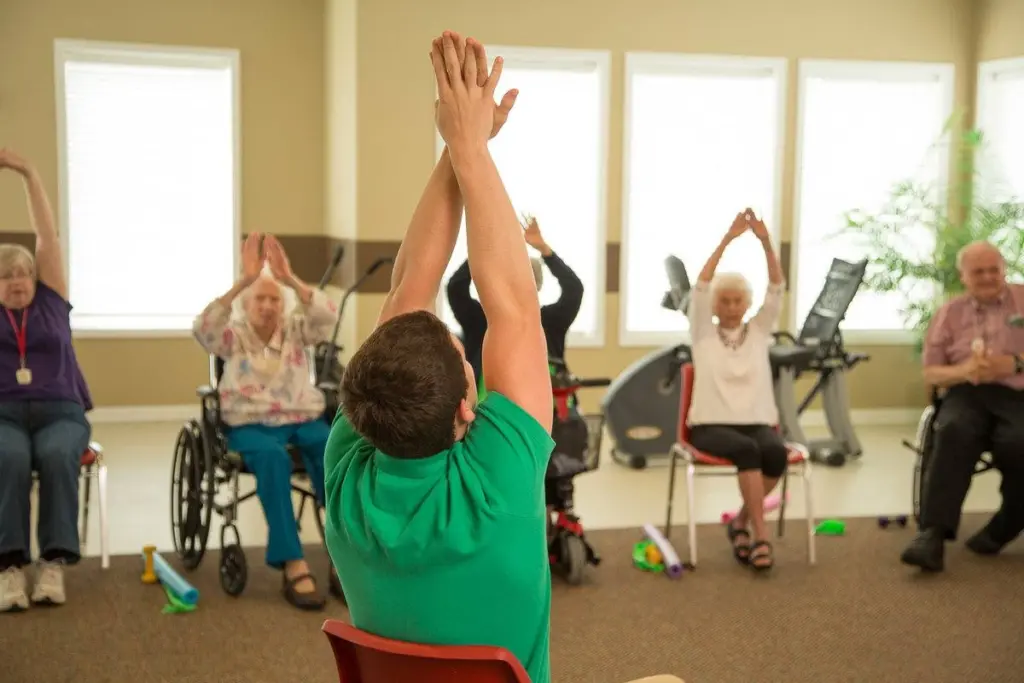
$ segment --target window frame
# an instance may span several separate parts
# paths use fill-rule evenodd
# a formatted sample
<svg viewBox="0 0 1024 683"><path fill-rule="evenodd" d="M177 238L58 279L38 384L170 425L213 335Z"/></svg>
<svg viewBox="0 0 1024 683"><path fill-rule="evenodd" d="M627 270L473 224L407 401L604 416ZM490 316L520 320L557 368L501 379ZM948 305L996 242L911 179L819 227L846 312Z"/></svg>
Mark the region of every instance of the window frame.
<svg viewBox="0 0 1024 683"><path fill-rule="evenodd" d="M57 150L58 222L64 269L70 284L72 261L69 236L70 219L67 144L67 105L65 83L65 65L70 62L86 62L138 66L225 68L230 69L232 88L233 206L233 243L240 246L242 233L241 94L241 63L240 50L166 45L67 39L55 39L54 44L54 62ZM191 328L171 329L115 328L72 327L73 338L183 338L192 336ZM233 278L238 274L240 254L236 248L232 253L230 267ZM69 290L69 299L73 302L75 293Z"/></svg>
<svg viewBox="0 0 1024 683"><path fill-rule="evenodd" d="M1001 78L1009 77L1024 83L1024 56L983 61L979 63L977 75L976 112L976 127L984 133L987 129L987 123L993 97L993 88L994 82Z"/></svg>
<svg viewBox="0 0 1024 683"><path fill-rule="evenodd" d="M634 76L654 73L684 75L712 75L717 72L723 75L770 74L776 80L777 118L773 214L769 218L769 232L776 250L781 250L781 226L784 194L788 91L788 59L784 57L762 57L704 54L690 54L638 51L625 54L623 109L622 188L622 209L619 266L619 303L618 328L619 346L623 348L647 348L691 342L690 330L675 332L629 330L627 325L626 304L629 294L629 267L631 172L631 125L633 117L632 89ZM689 273L691 280L695 281L696 273Z"/></svg>
<svg viewBox="0 0 1024 683"><path fill-rule="evenodd" d="M790 295L786 323L795 335L804 320L797 320L797 296L800 280L801 192L804 167L804 144L807 116L805 92L808 79L815 78L885 81L920 81L930 77L935 79L943 89L944 100L946 104L942 119L947 122L955 113L956 66L951 62L902 62L859 60L800 59L797 64L797 111L793 196L793 216L790 257ZM919 337L916 332L905 330L843 330L844 340L848 343L866 346L907 346L915 344ZM948 150L944 148L940 151L940 186L945 187L948 183L951 163Z"/></svg>
<svg viewBox="0 0 1024 683"><path fill-rule="evenodd" d="M607 265L610 137L611 77L612 56L610 51L581 49L494 45L485 45L489 61L501 55L505 67L514 69L522 65L536 65L556 70L560 67L596 67L599 84L599 124L598 157L601 167L598 173L596 255L597 279L591 286L599 293L594 330L591 334L570 331L566 340L566 348L602 348L606 341L607 313ZM444 311L446 306L446 280L441 284L435 306L437 311ZM446 144L435 127L435 163L443 151ZM590 287L584 282L585 291L584 296L588 295ZM505 92L499 82L498 94Z"/></svg>

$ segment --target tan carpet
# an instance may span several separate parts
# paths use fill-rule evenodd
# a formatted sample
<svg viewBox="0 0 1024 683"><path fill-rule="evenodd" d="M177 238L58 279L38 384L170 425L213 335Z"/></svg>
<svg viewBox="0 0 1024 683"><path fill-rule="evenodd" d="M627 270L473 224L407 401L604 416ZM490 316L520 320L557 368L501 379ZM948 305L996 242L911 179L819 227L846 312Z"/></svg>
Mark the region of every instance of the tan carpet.
<svg viewBox="0 0 1024 683"><path fill-rule="evenodd" d="M877 530L872 520L851 520L846 538L819 538L819 566L806 565L802 521L795 520L777 551L778 565L771 577L757 577L732 562L719 526L700 529L703 554L700 570L677 581L640 572L630 567L629 556L637 531L596 532L591 535L606 559L586 585L572 589L556 580L553 614L552 661L555 683L617 683L655 673L673 673L692 683L1020 683L1024 680L1024 541L1019 541L998 558L976 558L959 545L950 547L945 575L922 577L898 564L897 557L911 530ZM202 593L200 609L189 615L160 615L164 599L160 588L139 583L140 561L133 557L115 557L111 569L103 573L92 559L68 572L68 605L0 616L0 680L4 683L164 683L329 683L337 680L328 643L318 629L324 618L347 616L335 602L325 614L301 614L278 598L279 576L261 566L262 551L249 549L250 581L243 597L227 598L218 587L216 551L191 578ZM965 531L980 527L982 517L968 518ZM323 555L310 552L319 571L324 568Z"/></svg>

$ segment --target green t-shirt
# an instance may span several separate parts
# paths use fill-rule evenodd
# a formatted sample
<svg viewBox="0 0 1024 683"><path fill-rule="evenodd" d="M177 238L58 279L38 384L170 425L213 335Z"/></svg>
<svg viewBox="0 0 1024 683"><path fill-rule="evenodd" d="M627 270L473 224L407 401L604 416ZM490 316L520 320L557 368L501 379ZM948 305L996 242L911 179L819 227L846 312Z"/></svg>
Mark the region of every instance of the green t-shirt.
<svg viewBox="0 0 1024 683"><path fill-rule="evenodd" d="M500 646L512 652L525 667L534 683L550 683L549 653L551 582L547 545L544 476L555 443L535 419L502 394L491 392L479 407L465 439L447 451L422 459L396 459L380 452L358 435L342 414L335 421L325 453L327 544L345 591L354 626L396 640L430 644Z"/></svg>

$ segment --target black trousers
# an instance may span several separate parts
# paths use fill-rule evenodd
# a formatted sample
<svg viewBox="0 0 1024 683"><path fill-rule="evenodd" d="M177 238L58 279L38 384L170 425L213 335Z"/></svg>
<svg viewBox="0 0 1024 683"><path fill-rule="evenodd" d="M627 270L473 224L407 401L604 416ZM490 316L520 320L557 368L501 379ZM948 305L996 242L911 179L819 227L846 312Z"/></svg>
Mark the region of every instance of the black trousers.
<svg viewBox="0 0 1024 683"><path fill-rule="evenodd" d="M770 425L703 424L692 427L690 435L690 442L693 447L709 455L729 460L741 471L760 470L766 477L779 478L785 472L788 456L788 449L776 430Z"/></svg>
<svg viewBox="0 0 1024 683"><path fill-rule="evenodd" d="M921 525L923 529L939 528L949 540L955 539L960 523L962 507L971 483L977 462L985 452L991 452L996 467L1002 474L1002 505L987 528L995 540L1006 543L1012 540L1024 530L1024 392L996 384L974 385L965 384L952 387L943 399L935 419L933 446L926 469L921 505Z"/></svg>

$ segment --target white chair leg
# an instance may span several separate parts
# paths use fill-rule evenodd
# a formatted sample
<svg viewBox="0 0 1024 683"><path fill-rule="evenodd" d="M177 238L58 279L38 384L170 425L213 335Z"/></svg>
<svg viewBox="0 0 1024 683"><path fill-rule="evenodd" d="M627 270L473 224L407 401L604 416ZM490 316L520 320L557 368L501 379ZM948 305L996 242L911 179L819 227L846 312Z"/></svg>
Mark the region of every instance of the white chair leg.
<svg viewBox="0 0 1024 683"><path fill-rule="evenodd" d="M108 569L110 565L109 548L109 535L108 518L107 495L107 467L101 460L97 465L96 469L99 509L101 564L102 569Z"/></svg>
<svg viewBox="0 0 1024 683"><path fill-rule="evenodd" d="M804 462L801 473L803 481L802 481L805 498L805 512L807 520L808 530L808 553L809 563L812 565L816 564L816 523L814 511L812 481L812 465L808 462Z"/></svg>
<svg viewBox="0 0 1024 683"><path fill-rule="evenodd" d="M688 512L687 518L688 528L688 537L690 564L696 568L697 562L697 523L696 516L695 485L695 466L692 462L688 462L686 473L687 502Z"/></svg>

